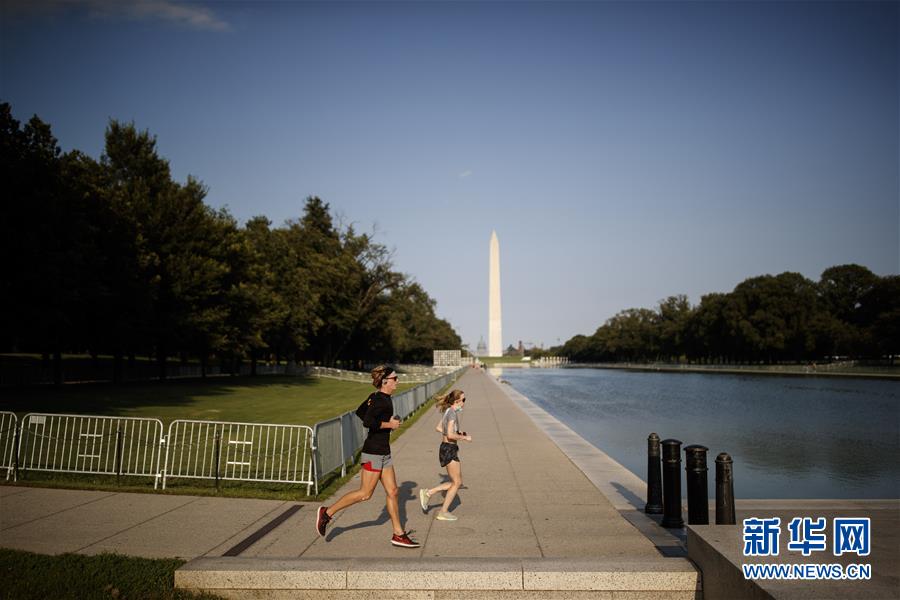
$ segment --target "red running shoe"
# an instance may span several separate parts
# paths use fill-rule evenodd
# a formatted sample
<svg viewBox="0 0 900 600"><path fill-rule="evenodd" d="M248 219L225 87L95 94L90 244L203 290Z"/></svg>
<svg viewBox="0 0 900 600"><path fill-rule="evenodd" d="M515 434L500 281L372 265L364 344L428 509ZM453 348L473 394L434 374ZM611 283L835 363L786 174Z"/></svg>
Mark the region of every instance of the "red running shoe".
<svg viewBox="0 0 900 600"><path fill-rule="evenodd" d="M326 513L326 507L320 506L317 512L317 516L315 526L316 526L316 530L319 536L324 537L327 525L333 519Z"/></svg>
<svg viewBox="0 0 900 600"><path fill-rule="evenodd" d="M410 548L417 548L422 545L411 539L406 532L400 535L393 535L391 540L391 544L401 547Z"/></svg>

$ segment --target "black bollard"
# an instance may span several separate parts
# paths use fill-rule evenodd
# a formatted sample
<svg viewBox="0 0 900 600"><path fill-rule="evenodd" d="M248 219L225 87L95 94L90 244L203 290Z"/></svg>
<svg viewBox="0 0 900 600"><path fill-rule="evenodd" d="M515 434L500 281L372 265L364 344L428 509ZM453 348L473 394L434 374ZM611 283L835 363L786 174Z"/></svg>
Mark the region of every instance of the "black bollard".
<svg viewBox="0 0 900 600"><path fill-rule="evenodd" d="M708 509L707 456L708 448L701 445L691 445L684 448L688 507L688 524L709 525Z"/></svg>
<svg viewBox="0 0 900 600"><path fill-rule="evenodd" d="M648 440L648 467L647 490L647 502L645 506L645 513L652 514L660 514L663 512L662 497L661 464L660 449L660 437L654 432L649 435Z"/></svg>
<svg viewBox="0 0 900 600"><path fill-rule="evenodd" d="M733 481L733 461L729 454L723 452L718 455L715 461L716 465L716 525L732 525L736 524Z"/></svg>
<svg viewBox="0 0 900 600"><path fill-rule="evenodd" d="M682 442L674 439L668 439L661 442L662 446L663 490L664 515L661 523L663 527L672 528L680 528L685 526L682 517L681 494L680 451Z"/></svg>

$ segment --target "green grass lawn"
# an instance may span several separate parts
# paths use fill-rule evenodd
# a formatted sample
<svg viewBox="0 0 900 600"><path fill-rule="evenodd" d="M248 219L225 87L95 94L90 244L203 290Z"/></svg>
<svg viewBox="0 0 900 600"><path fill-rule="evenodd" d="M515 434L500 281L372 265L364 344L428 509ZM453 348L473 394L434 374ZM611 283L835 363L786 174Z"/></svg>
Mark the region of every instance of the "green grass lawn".
<svg viewBox="0 0 900 600"><path fill-rule="evenodd" d="M14 411L20 418L29 412L160 418L166 427L174 419L194 419L262 423L311 425L355 408L375 389L369 384L323 378L268 375L253 377L220 377L201 379L123 383L68 384L60 387L44 386L0 389L0 410ZM397 393L413 386L401 383Z"/></svg>
<svg viewBox="0 0 900 600"><path fill-rule="evenodd" d="M138 382L116 385L106 383L0 389L0 409L16 412L20 419L29 412L160 418L166 428L172 420L182 419L310 425L356 408L374 388L370 384L311 377L279 376L209 378L205 380L185 380ZM165 492L153 489L153 478L124 476L119 480L114 476L31 471L20 474L19 485L27 485L79 489L97 489L118 491L262 498L288 500L321 500L328 497L348 480L355 470L342 478L337 473L327 474L319 481L319 496L306 496L306 486L238 481L221 481L218 490L213 481L190 479L169 479ZM420 410L394 434L405 430L424 411ZM398 392L415 386L401 381Z"/></svg>
<svg viewBox="0 0 900 600"><path fill-rule="evenodd" d="M280 376L251 377L132 383L123 385L95 384L66 385L58 389L49 386L0 390L0 410L11 410L22 416L28 412L87 414L160 418L166 425L173 419L199 419L312 425L316 422L355 408L373 389L371 385L327 379ZM108 554L89 556L70 554L51 556L0 548L0 599L80 599L216 600L214 595L197 595L174 589L174 571L185 562L174 559L147 559ZM321 481L319 498L306 497L306 486L223 481L218 491L212 482L192 480L171 480L166 491L154 491L151 477L125 478L118 484L115 477L58 473L30 472L17 484L84 489L105 489L117 491L268 498L290 500L324 500L345 484L358 471L358 466L350 469L342 479L337 471ZM430 400L410 417L391 437L399 436L428 411ZM398 391L412 388L412 384L400 384Z"/></svg>
<svg viewBox="0 0 900 600"><path fill-rule="evenodd" d="M181 590L174 589L174 571L186 562L178 559L147 559L108 554L93 556L70 554L50 556L0 548L0 576L3 582L0 592L0 598L12 600L31 600L60 599L85 600L138 599L145 600L213 600L220 597L207 594L197 595Z"/></svg>

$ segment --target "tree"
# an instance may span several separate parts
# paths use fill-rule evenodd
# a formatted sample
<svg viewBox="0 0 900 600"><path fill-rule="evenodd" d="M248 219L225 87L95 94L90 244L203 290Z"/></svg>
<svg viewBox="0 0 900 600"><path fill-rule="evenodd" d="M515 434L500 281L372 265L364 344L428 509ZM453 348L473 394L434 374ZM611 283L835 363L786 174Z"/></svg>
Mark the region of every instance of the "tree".
<svg viewBox="0 0 900 600"><path fill-rule="evenodd" d="M65 212L70 236L65 241L69 264L65 268L76 277L66 283L66 287L75 296L68 301L75 315L67 325L70 334L69 349L76 347L87 348L93 357L114 344L118 337L128 332L128 321L122 317L128 314L113 300L123 283L114 264L121 252L127 252L128 242L122 239L118 222L108 202L108 180L101 165L89 156L75 150L61 157L61 174L63 194L68 208ZM116 362L113 375L115 380L121 380L121 362Z"/></svg>
<svg viewBox="0 0 900 600"><path fill-rule="evenodd" d="M818 284L820 297L831 314L842 321L848 323L857 323L859 310L863 297L872 290L879 278L867 268L856 264L849 264L827 268L822 274Z"/></svg>
<svg viewBox="0 0 900 600"><path fill-rule="evenodd" d="M307 271L312 304L312 318L308 320L306 336L310 343L309 352L315 360L331 366L344 357L343 353L365 319L372 314L379 296L397 285L403 278L391 270L390 255L382 245L375 244L369 235L357 235L351 227L343 232L337 230L328 211L328 204L315 197L309 197L306 204L303 217L299 223L290 223L290 235L301 250Z"/></svg>
<svg viewBox="0 0 900 600"><path fill-rule="evenodd" d="M896 356L900 354L900 276L893 275L880 278L873 285L860 299L859 310L859 320L866 333L867 350L870 356L888 356L892 365Z"/></svg>
<svg viewBox="0 0 900 600"><path fill-rule="evenodd" d="M565 342L560 349L560 354L567 357L571 360L577 362L591 362L596 360L593 355L589 350L589 337L584 335L576 335Z"/></svg>
<svg viewBox="0 0 900 600"><path fill-rule="evenodd" d="M688 356L692 358L707 362L720 362L734 360L734 340L727 322L728 304L730 300L729 295L718 293L711 293L703 296L688 322L686 335Z"/></svg>
<svg viewBox="0 0 900 600"><path fill-rule="evenodd" d="M448 322L437 317L435 313L436 303L418 283L405 281L395 286L379 305L372 318L367 320L361 331L357 348L360 348L362 342L377 352L369 356L374 359L379 355L383 358L395 359L401 362L423 363L432 360L432 352L436 349L455 349L461 347L461 340Z"/></svg>
<svg viewBox="0 0 900 600"><path fill-rule="evenodd" d="M268 218L260 216L249 220L241 232L241 268L234 271L243 273L238 283L232 286L234 293L245 300L239 304L245 308L243 312L248 332L247 342L251 349L251 368L254 373L257 359L256 349L274 350L276 361L293 352L304 344L299 333L302 327L290 327L288 321L293 309L305 313L304 292L293 290L286 296L281 292L303 284L304 278L300 277L294 280L294 272L287 267L286 250L280 243L284 238L272 231ZM294 298L294 302L288 303L287 297Z"/></svg>
<svg viewBox="0 0 900 600"><path fill-rule="evenodd" d="M326 203L315 197L307 198L302 217L275 230L264 216L252 219L241 229L226 210L213 210L205 204L208 188L190 175L183 185L172 180L168 162L157 154L155 136L111 119L106 131L105 148L99 162L75 150L63 156L49 127L35 116L23 127L13 118L10 104L0 104L0 167L7 193L0 225L0 238L8 263L0 287L4 305L0 322L0 344L5 349L39 351L55 357L57 382L61 382L62 351L112 352L115 358L114 380L122 380L124 356L144 352L157 357L160 378L166 377L168 356L199 356L205 373L207 359L215 354L236 362L249 357L253 371L264 351L299 359L303 356L326 364L380 358L430 359L432 347L459 347L459 338L449 323L434 316L434 303L423 289L392 270L390 253L371 236L335 226ZM400 316L416 331L388 337L376 325L383 314Z"/></svg>
<svg viewBox="0 0 900 600"><path fill-rule="evenodd" d="M818 284L818 291L821 305L832 318L820 318L816 324L816 334L825 355L854 355L864 352L865 332L861 324L860 308L862 299L873 289L879 277L866 268L855 264L849 264L827 268L822 274Z"/></svg>
<svg viewBox="0 0 900 600"><path fill-rule="evenodd" d="M4 289L4 301L10 304L4 312L4 326L11 344L17 348L33 348L53 356L54 380L59 385L62 381L61 352L72 339L72 331L79 318L79 283L84 267L80 251L86 243L85 218L81 210L82 206L67 195L62 180L61 152L49 126L34 115L22 129L12 115L10 105L5 103L0 106L0 132L4 182L9 193L4 207L2 236L4 255L8 258Z"/></svg>
<svg viewBox="0 0 900 600"><path fill-rule="evenodd" d="M607 321L603 328L605 332L604 344L611 355L617 360L629 361L650 360L656 357L659 351L658 337L655 324L656 316L652 310L646 309L627 309L619 313Z"/></svg>
<svg viewBox="0 0 900 600"><path fill-rule="evenodd" d="M677 361L681 355L686 354L686 342L687 328L694 311L685 295L678 295L669 297L659 302L657 323L660 352L662 358Z"/></svg>
<svg viewBox="0 0 900 600"><path fill-rule="evenodd" d="M224 283L229 271L227 249L235 230L233 220L224 212L217 213L203 203L207 190L200 182L190 177L183 186L172 181L167 161L156 155L155 138L145 131L139 133L133 125L123 125L113 120L106 131L106 151L101 160L110 176L112 204L134 245L132 249L139 287L127 292L137 292L136 330L142 332L143 343L152 345L159 367L159 378L167 377L167 356L190 347L200 350L223 343L222 323L227 312L224 302Z"/></svg>

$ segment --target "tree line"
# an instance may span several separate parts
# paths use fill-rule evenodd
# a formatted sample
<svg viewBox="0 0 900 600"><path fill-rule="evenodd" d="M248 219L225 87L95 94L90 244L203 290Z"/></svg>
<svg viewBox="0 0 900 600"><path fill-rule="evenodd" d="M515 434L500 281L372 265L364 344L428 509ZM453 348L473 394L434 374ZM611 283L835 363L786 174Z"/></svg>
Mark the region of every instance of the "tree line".
<svg viewBox="0 0 900 600"><path fill-rule="evenodd" d="M617 313L589 336L577 335L552 351L579 362L687 362L703 364L769 364L781 362L807 362L842 357L878 359L900 355L900 276L878 276L863 266L848 263L826 269L817 283L795 272L751 277L740 283L729 293L713 293L703 296L699 304L693 307L684 295L672 296L660 301L656 309L632 308Z"/></svg>
<svg viewBox="0 0 900 600"><path fill-rule="evenodd" d="M435 302L418 283L393 268L390 251L371 236L336 224L325 201L308 196L299 216L276 228L265 216L256 216L240 227L226 209L213 209L204 203L208 188L190 175L184 183L173 181L168 162L157 153L155 136L111 119L105 133L105 149L98 161L78 150L62 153L49 125L34 115L23 127L13 118L11 105L0 105L0 170L6 191L0 233L5 261L0 293L4 306L0 314L0 351L38 353L51 357L58 368L64 352L113 356L115 379L120 379L124 362L141 355L154 357L164 378L168 359L195 360L205 369L211 360L226 363L266 360L292 360L332 366L348 366L377 361L427 362L434 348L460 348L461 340L451 325L435 315Z"/></svg>

